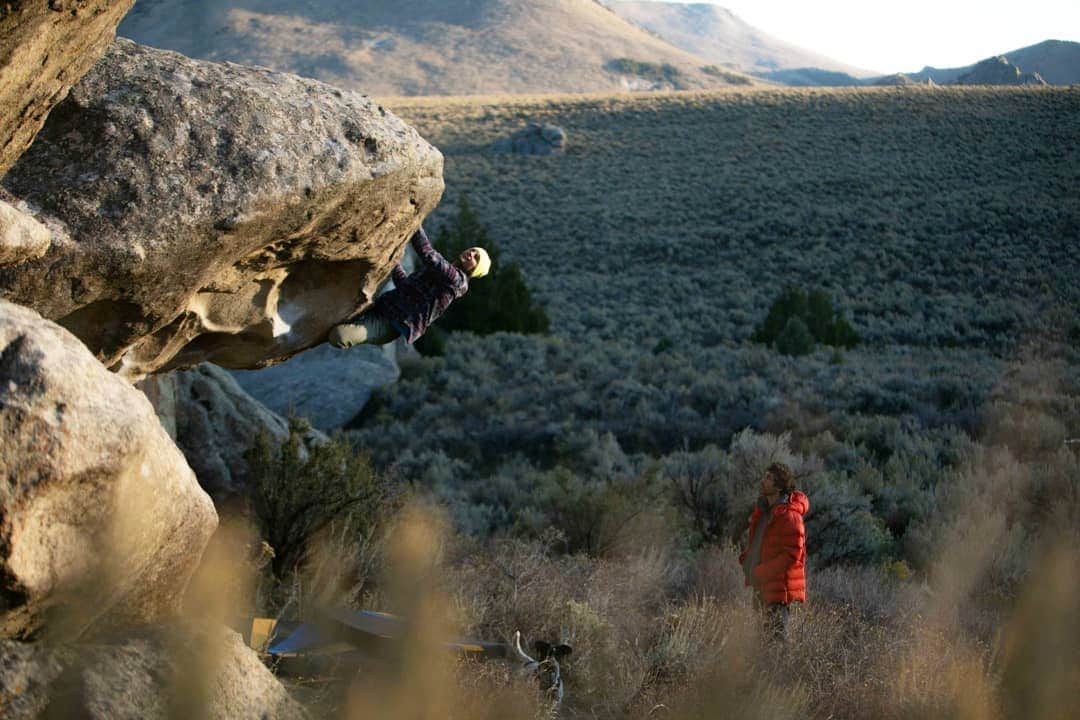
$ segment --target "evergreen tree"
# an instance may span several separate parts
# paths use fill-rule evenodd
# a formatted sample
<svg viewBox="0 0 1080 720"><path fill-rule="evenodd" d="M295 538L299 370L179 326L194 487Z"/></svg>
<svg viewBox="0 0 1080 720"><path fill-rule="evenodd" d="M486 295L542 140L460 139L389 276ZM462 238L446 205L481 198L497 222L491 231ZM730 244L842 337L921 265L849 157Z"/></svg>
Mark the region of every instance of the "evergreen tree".
<svg viewBox="0 0 1080 720"><path fill-rule="evenodd" d="M815 339L806 323L799 316L792 316L788 320L775 343L776 348L779 353L790 356L799 356L807 354L813 351L815 344Z"/></svg>
<svg viewBox="0 0 1080 720"><path fill-rule="evenodd" d="M472 209L465 195L460 195L458 205L458 215L450 225L441 225L434 241L435 248L451 261L467 248L476 246L483 247L489 254L492 264L489 274L483 278L470 280L470 289L464 296L456 300L433 328L416 345L423 354L440 354L443 341L440 331L467 330L481 335L502 331L525 333L547 333L551 322L542 307L535 303L518 264L514 262L500 263L500 252L486 228Z"/></svg>
<svg viewBox="0 0 1080 720"><path fill-rule="evenodd" d="M818 290L807 291L797 287L789 286L783 290L779 297L773 302L765 319L755 330L751 337L753 341L765 344L775 344L780 353L792 355L804 354L812 349L815 342L835 347L851 348L858 344L860 338L852 325L833 307L831 299L824 291ZM800 322L794 324L790 321L796 319Z"/></svg>

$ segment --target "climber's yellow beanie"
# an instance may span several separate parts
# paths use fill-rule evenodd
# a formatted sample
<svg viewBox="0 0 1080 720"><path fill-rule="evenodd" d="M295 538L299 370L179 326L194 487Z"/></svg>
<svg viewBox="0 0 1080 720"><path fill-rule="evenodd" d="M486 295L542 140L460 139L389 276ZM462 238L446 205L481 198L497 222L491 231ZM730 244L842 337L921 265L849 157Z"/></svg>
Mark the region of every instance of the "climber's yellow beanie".
<svg viewBox="0 0 1080 720"><path fill-rule="evenodd" d="M478 261L470 276L472 278L478 278L483 277L489 273L491 262L489 255L482 247L474 247L478 254Z"/></svg>

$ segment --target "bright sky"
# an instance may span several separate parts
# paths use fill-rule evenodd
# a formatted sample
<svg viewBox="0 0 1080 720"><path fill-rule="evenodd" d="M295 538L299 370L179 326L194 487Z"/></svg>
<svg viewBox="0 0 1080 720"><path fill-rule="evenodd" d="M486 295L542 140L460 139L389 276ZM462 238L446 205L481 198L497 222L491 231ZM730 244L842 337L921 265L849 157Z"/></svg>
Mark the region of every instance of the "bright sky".
<svg viewBox="0 0 1080 720"><path fill-rule="evenodd" d="M898 3L875 0L665 0L691 2L709 2L727 8L748 23L773 36L847 64L884 73L918 71L928 64L940 68L966 66L988 57L1051 39L1080 41L1080 0L907 0Z"/></svg>

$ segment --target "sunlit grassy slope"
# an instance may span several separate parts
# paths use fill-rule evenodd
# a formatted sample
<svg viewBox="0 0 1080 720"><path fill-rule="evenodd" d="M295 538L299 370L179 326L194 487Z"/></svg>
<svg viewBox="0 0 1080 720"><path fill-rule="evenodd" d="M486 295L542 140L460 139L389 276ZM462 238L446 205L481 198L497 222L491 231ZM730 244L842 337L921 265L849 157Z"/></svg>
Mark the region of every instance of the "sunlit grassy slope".
<svg viewBox="0 0 1080 720"><path fill-rule="evenodd" d="M517 259L552 317L555 333L567 337L590 335L650 344L662 337L697 347L743 342L784 283L823 287L832 293L870 345L970 346L1001 353L1030 331L1051 329L1080 307L1080 89L887 89L747 91L647 96L428 98L386 101L446 154L447 201L429 224L437 224L465 192L510 258ZM569 133L568 153L561 157L494 156L488 145L531 120L556 123Z"/></svg>
<svg viewBox="0 0 1080 720"><path fill-rule="evenodd" d="M426 95L485 93L616 91L621 89L706 88L757 82L742 74L717 68L703 69L711 62L678 48L623 19L594 0L411 0L402 3L383 0L327 0L300 2L293 0L139 0L117 31L139 43L178 51L191 57L260 65L323 80L340 87L381 94ZM612 64L620 58L648 64L635 69Z"/></svg>

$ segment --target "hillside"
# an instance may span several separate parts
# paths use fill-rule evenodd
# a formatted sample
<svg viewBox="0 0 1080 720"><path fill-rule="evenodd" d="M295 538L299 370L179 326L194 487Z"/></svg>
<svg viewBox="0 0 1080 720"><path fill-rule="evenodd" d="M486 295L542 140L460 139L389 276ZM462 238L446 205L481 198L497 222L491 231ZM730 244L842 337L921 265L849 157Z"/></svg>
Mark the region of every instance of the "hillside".
<svg viewBox="0 0 1080 720"><path fill-rule="evenodd" d="M517 261L551 319L552 337L458 338L434 374L397 384L364 422L361 441L382 462L397 462L406 476L424 476L440 452L456 460L446 484L469 484L519 455L548 464L560 439L584 432L609 433L626 452L663 453L725 440L742 427L766 428L793 416L811 424L865 413L890 415L924 426L974 427L1007 362L1027 338L1079 334L1080 268L1074 249L1080 221L1079 93L1048 88L862 88L835 90L785 90L588 98L400 99L391 106L445 153L446 198L427 225L431 230L452 216L458 195L465 193L508 259ZM834 363L827 349L797 363L749 341L773 299L788 284L825 289L865 341ZM557 123L569 136L565 155L545 157L496 156L489 146L527 121ZM398 439L423 435L425 444L403 453Z"/></svg>
<svg viewBox="0 0 1080 720"><path fill-rule="evenodd" d="M1029 76L1037 74L1050 85L1065 85L1080 84L1080 42L1048 40L1038 44L1003 53L1003 57L1023 73ZM916 73L908 73L909 77L919 82L925 82L929 79L938 84L955 84L964 76L976 72L979 65L995 59L991 58L978 63L958 68L936 68L928 66Z"/></svg>
<svg viewBox="0 0 1080 720"><path fill-rule="evenodd" d="M1022 273L1007 272L1011 250L1020 242L1056 291L1080 300L1055 267L1076 279L1080 274L1066 247L1074 239L1080 208L1074 189L1080 182L1078 95L1075 91L954 88L936 90L855 88L830 90L777 90L631 98L482 99L478 104L453 100L403 99L391 106L445 153L446 192L434 223L462 191L524 269L552 312L553 327L572 337L592 331L633 342L666 334L679 343L708 344L746 339L775 286L814 278L845 298L864 336L878 344L956 345L1004 350L1003 338L989 328L1037 313ZM525 119L560 125L568 132L568 149L562 158L506 158L490 153L489 143L523 126ZM692 279L701 297L720 298L740 310L702 317L681 283ZM974 287L993 282L997 291L979 301L956 272L970 273ZM967 113L982 117L978 136L968 131ZM973 312L986 315L985 322L956 322ZM548 271L566 262L576 269L571 275ZM894 312L908 301L921 304L917 312ZM718 269L706 260L718 252L726 259ZM656 273L672 272L679 280L666 284Z"/></svg>
<svg viewBox="0 0 1080 720"><path fill-rule="evenodd" d="M805 77L769 75L779 71L814 70L841 73L847 78L844 84L854 84L853 78L867 77L874 74L775 38L748 24L729 10L717 5L702 3L673 3L649 1L604 0L605 4L622 17L652 32L676 46L721 66L777 80L786 84L816 84L809 81L817 79L833 80L827 84L838 84L838 78L813 77L811 73L804 72Z"/></svg>
<svg viewBox="0 0 1080 720"><path fill-rule="evenodd" d="M399 5L374 0L304 3L293 0L196 0L179 4L162 0L140 0L119 26L119 34L146 45L175 50L191 57L267 66L379 96L575 92L699 88L751 82L747 77L725 72L703 72L704 61L623 20L594 0L473 0L464 4L425 0L409 3L407 14Z"/></svg>
<svg viewBox="0 0 1080 720"><path fill-rule="evenodd" d="M582 433L609 434L623 451L662 454L726 440L743 427L782 427L793 419L817 428L868 413L893 416L920 426L975 427L1005 368L1026 338L1079 334L1080 266L1073 250L1080 225L1079 93L1048 88L861 88L832 90L787 90L590 98L402 99L391 106L444 152L447 191L429 229L451 218L458 194L465 193L508 259L517 261L551 319L552 337L459 338L431 372L390 388L363 421L357 441L409 477L425 477L439 456L455 460L440 478L447 487L469 487L517 459L550 464L559 444ZM749 341L773 299L788 284L825 289L865 341L836 362L826 348L797 363ZM566 155L545 157L496 156L489 145L527 120L559 124L568 134ZM424 443L403 453L400 438L424 436Z"/></svg>
<svg viewBox="0 0 1080 720"><path fill-rule="evenodd" d="M1076 533L1078 450L1065 439L1080 437L1080 265L1075 251L1080 225L1080 92L1051 88L907 88L768 90L581 98L404 98L390 104L445 153L446 200L426 223L430 229L451 218L458 193L466 194L508 260L517 261L551 319L551 336L453 334L443 355L404 363L399 383L379 391L347 435L385 471L435 493L465 532L498 538L491 574L477 578L475 556L449 586L465 588L476 627L505 633L510 621L489 612L522 576L533 579L511 622L562 631L580 646L563 716L607 720L646 717L659 701L678 709L679 689L714 688L719 674L687 669L666 650L706 632L697 657L723 646L722 629L752 626L735 608L750 606L731 540L745 548L747 510L754 505L762 468L779 458L795 467L812 506L805 519L813 595L793 639L775 651L756 642L725 668L762 656L769 693L793 688L783 711L760 716L855 720L948 717L973 695L987 698L977 718L1006 717L995 708L1027 702L983 660L1003 627L1019 638L1012 600L1056 586L1057 597L1080 598L1074 562L1061 564L1062 585L1034 579L1048 551ZM864 340L856 348L788 357L750 339L785 285L825 289ZM567 134L566 154L538 157L494 155L490 144L530 121L558 124ZM1070 670L1040 675L1032 683L1058 694L1030 716L1050 720L1073 691ZM741 678L733 696L708 695L671 718L712 717L700 708L734 707L752 681ZM1075 643L1036 640L1048 667L1077 668ZM508 536L552 547L548 565L508 544ZM580 569L581 553L604 558L595 577ZM1063 627L1070 613L1038 615L1039 626ZM611 666L642 668L612 680ZM893 692L899 673L919 681ZM936 569L965 567L964 578Z"/></svg>

